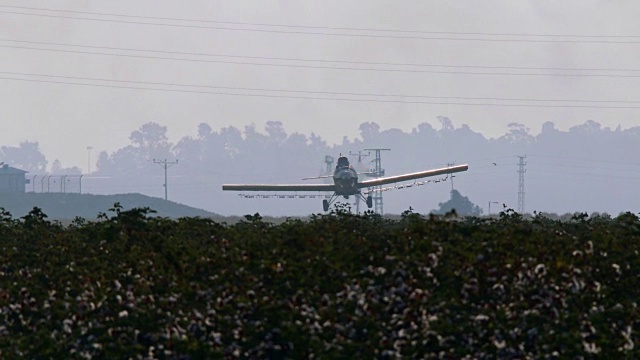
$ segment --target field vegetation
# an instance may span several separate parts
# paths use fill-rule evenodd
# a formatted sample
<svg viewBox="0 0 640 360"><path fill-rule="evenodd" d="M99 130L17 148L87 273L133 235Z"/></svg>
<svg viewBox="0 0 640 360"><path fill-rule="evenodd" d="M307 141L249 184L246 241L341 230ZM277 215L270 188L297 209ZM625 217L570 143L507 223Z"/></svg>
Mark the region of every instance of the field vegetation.
<svg viewBox="0 0 640 360"><path fill-rule="evenodd" d="M527 220L512 211L503 211L498 218L457 218L453 214L426 217L406 211L399 219L386 219L370 213L358 217L340 209L328 215L316 215L306 220L292 219L276 225L265 221L257 214L230 225L203 218L171 219L153 216L148 208L124 210L117 204L93 223L80 218L67 226L51 221L37 208L18 220L5 211L0 214L0 358L141 358L176 359L225 358L568 358L639 358L640 315L637 303L640 298L640 219L630 212L617 217L577 215L568 221L553 220L538 214Z"/></svg>

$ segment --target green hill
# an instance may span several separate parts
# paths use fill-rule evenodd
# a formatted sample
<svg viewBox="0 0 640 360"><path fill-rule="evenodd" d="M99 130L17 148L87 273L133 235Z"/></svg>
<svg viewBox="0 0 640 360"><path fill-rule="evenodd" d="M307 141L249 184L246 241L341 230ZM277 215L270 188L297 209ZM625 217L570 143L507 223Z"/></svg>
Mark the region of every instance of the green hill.
<svg viewBox="0 0 640 360"><path fill-rule="evenodd" d="M113 207L114 203L119 202L124 210L135 208L148 207L158 212L154 215L165 217L175 218L184 217L212 217L217 215L210 212L174 202L139 194L96 195L88 194L36 193L27 193L25 194L0 194L0 207L10 212L14 218L25 216L34 206L39 208L51 219L60 220L73 219L77 216L87 219L95 219L100 212L104 212Z"/></svg>

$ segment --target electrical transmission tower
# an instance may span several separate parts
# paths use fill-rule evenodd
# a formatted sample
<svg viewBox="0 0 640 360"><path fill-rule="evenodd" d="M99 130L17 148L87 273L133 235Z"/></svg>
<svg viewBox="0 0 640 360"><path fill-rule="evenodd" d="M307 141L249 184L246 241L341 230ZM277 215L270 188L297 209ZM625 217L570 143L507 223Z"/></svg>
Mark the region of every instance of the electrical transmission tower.
<svg viewBox="0 0 640 360"><path fill-rule="evenodd" d="M453 181L454 175L452 174L450 174L451 188L452 192L454 190L454 186ZM447 163L447 167L451 167L455 165L455 162L450 162L452 163Z"/></svg>
<svg viewBox="0 0 640 360"><path fill-rule="evenodd" d="M353 156L357 156L358 166L356 170L359 171L362 167L361 165L363 158L370 156L370 153L366 153L366 154L359 150L357 153L353 152L349 152L349 155ZM359 207L360 201L360 197L356 196L355 198L356 214L360 214Z"/></svg>
<svg viewBox="0 0 640 360"><path fill-rule="evenodd" d="M524 156L518 156L519 160L518 166L519 166L518 172L519 176L518 187L518 213L524 214L525 208L525 194L524 179L524 175L526 171L525 167L526 163L525 161L526 155Z"/></svg>
<svg viewBox="0 0 640 360"><path fill-rule="evenodd" d="M365 149L365 151L375 151L375 157L371 162L373 163L373 167L370 172L367 176L376 178L385 176L385 171L382 167L381 162L381 151L389 151L392 149L375 148L377 149ZM373 188L372 198L373 198L375 212L383 216L383 206L382 185Z"/></svg>
<svg viewBox="0 0 640 360"><path fill-rule="evenodd" d="M330 156L331 155L326 155L325 158L326 169L326 173L327 175L331 175L333 173L333 169L334 157Z"/></svg>
<svg viewBox="0 0 640 360"><path fill-rule="evenodd" d="M159 160L153 159L153 163L161 165L164 169L164 182L165 196L165 200L168 200L168 189L167 176L167 172L168 168L176 164L178 164L178 160L171 162L166 159L162 160Z"/></svg>

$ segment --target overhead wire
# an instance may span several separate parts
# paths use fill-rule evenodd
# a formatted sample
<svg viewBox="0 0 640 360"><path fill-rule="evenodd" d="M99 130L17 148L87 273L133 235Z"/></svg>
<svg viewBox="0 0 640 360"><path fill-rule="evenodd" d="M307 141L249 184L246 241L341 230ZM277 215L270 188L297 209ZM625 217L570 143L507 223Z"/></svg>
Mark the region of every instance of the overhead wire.
<svg viewBox="0 0 640 360"><path fill-rule="evenodd" d="M571 176L587 177L602 178L606 178L610 179L615 178L617 181L622 179L629 180L640 181L640 177L624 176L609 174L597 174L591 173L569 172L565 172L550 170L536 169L535 173L551 173L560 175Z"/></svg>
<svg viewBox="0 0 640 360"><path fill-rule="evenodd" d="M538 166L542 167L546 167L548 166L553 167L583 169L597 170L602 171L602 170L609 171L631 171L640 172L640 164L635 164L636 168L628 167L617 168L607 167L599 167L594 169L594 167L585 165L565 164L559 164L540 162L531 161L527 161L527 165L531 165L533 168L537 168Z"/></svg>
<svg viewBox="0 0 640 360"><path fill-rule="evenodd" d="M42 11L86 15L101 16L155 20L172 21L206 23L234 25L249 26L277 27L282 28L315 29L346 31L389 32L392 33L407 33L441 35L505 36L536 37L561 37L584 38L640 38L640 36L632 35L593 35L571 34L542 34L520 33L473 32L430 31L418 30L388 29L371 28L341 27L284 24L264 23L239 22L227 21L194 19L170 17L160 17L110 13L81 11L19 6L0 5L0 8L5 8L35 11Z"/></svg>
<svg viewBox="0 0 640 360"><path fill-rule="evenodd" d="M387 32L406 33L438 34L457 35L507 36L553 37L599 38L640 38L640 36L628 35L588 35L566 34L541 34L519 33L472 32L425 31L419 30L384 29L370 28L338 27L300 25L263 23L239 22L212 20L193 19L170 17L158 17L99 12L95 12L68 10L34 7L4 5L0 5L0 8L7 8L36 11L42 11L88 15L108 16L112 17L135 18L157 20L164 20L190 22L212 23L238 25L261 26L295 28L353 31Z"/></svg>
<svg viewBox="0 0 640 360"><path fill-rule="evenodd" d="M4 76L0 76L0 80L4 80L28 82L69 85L105 88L111 88L165 92L189 93L194 94L205 94L235 96L265 98L279 98L309 100L325 100L334 101L388 103L415 104L449 105L472 106L505 107L542 108L586 108L609 109L640 109L640 106L612 106L590 105L579 105L527 104L508 104L486 103L460 102L422 101L396 99L398 100L334 97L308 96L300 96L273 94L238 93L218 91L210 91L183 89L176 89L149 87L142 87L106 84L84 83L65 81L34 79L29 79ZM128 81L118 80L119 82L136 84L132 81ZM92 81L89 77L87 81Z"/></svg>
<svg viewBox="0 0 640 360"><path fill-rule="evenodd" d="M640 162L632 162L612 160L604 160L590 159L570 157L557 155L538 154L534 153L535 154L528 154L528 156L534 157L551 158L568 160L572 161L576 161L596 163L617 164L626 165L639 166Z"/></svg>
<svg viewBox="0 0 640 360"><path fill-rule="evenodd" d="M153 82L126 80L121 80L102 78L97 78L43 74L0 71L0 74L26 76L69 79L72 80L95 81L147 85L157 85L177 87L203 88L225 90L248 91L278 92L291 93L334 95L347 95L351 96L416 98L440 99L461 100L521 101L532 102L567 102L590 103L640 103L640 100L595 100L573 99L538 99L516 98L486 97L468 97L446 96L413 95L411 94L390 94L368 93L346 92L318 91L298 90L278 89L247 87L238 87L186 84L163 82Z"/></svg>
<svg viewBox="0 0 640 360"><path fill-rule="evenodd" d="M504 76L530 76L565 77L591 77L614 78L640 78L640 75L600 74L560 73L529 73L507 72L483 72L461 71L426 70L422 69L400 69L370 68L339 66L326 66L299 64L284 64L253 62L245 62L207 59L181 58L144 55L131 54L111 53L63 49L40 48L24 46L8 45L0 45L0 47L18 49L67 53L110 56L118 57L166 60L179 61L241 65L263 66L287 68L321 69L336 70L362 71L379 72L404 73L425 73L438 74L479 75Z"/></svg>
<svg viewBox="0 0 640 360"><path fill-rule="evenodd" d="M290 34L301 35L315 35L341 37L377 38L390 39L429 40L462 41L495 42L550 43L596 44L640 44L640 41L622 40L584 40L583 38L571 39L527 39L519 38L515 39L471 37L463 37L441 36L442 34L434 34L430 37L424 36L400 35L388 35L353 33L300 30L255 29L251 28L243 28L223 26L207 26L163 23L138 21L107 19L91 17L85 17L29 13L14 11L0 10L0 13L6 14L28 16L102 22L158 26L180 28L189 28L262 33ZM484 36L477 33L474 35L463 35L466 36Z"/></svg>
<svg viewBox="0 0 640 360"><path fill-rule="evenodd" d="M416 95L382 94L292 90L256 88L246 88L177 84L156 82L141 82L75 77L69 77L35 74L18 74L19 75L40 77L45 76L75 80L110 82L144 85L158 85L176 87L205 88L239 91L250 91L351 96L416 98L483 101L517 101L531 103L549 102L558 103L565 102L592 104L634 104L640 102L631 100L538 99L487 97L451 97ZM448 105L487 106L520 107L632 109L639 108L632 106L603 106L563 104L559 105L545 104L506 104L484 103L440 102L393 100L343 98L331 97L290 96L267 94L256 94L219 92L143 87L123 86L89 83L3 77L1 79L8 80L84 86L105 87L142 90L181 92L239 96L272 97L300 99L405 103L418 103ZM0 39L0 41L10 41L40 45L76 47L110 50L140 52L147 52L196 56L240 58L267 60L333 63L359 64L370 65L460 68L493 69L562 71L623 71L634 72L640 69L550 68L481 66L426 64L404 64L377 62L363 62L332 60L277 58L220 54L187 53L171 51L111 47ZM588 74L558 74L485 72L445 71L406 69L396 69L320 66L305 65L223 61L219 60L149 56L93 52L62 49L48 49L18 46L0 45L2 47L42 51L50 51L98 55L186 61L225 63L229 64L313 68L343 70L356 70L390 72L417 72L474 75L547 76L585 76L634 78L640 75ZM25 9L64 12L74 12L70 11L21 7ZM97 14L108 16L119 16L135 18L145 18L131 15ZM0 8L13 8L10 6L0 6ZM5 74L17 74L4 71ZM512 36L517 34L500 34ZM25 15L39 15L37 14L21 14ZM539 34L534 36L544 36Z"/></svg>
<svg viewBox="0 0 640 360"><path fill-rule="evenodd" d="M279 61L302 62L332 63L337 64L362 65L388 66L399 67L421 67L477 69L529 70L548 71L586 71L609 72L640 72L639 68L575 68L553 67L533 67L499 66L461 65L410 63L379 62L319 59L276 57L223 54L195 52L190 52L172 51L152 49L142 49L123 47L116 47L76 44L51 42L19 40L17 39L0 39L0 42L10 42L35 45L60 46L104 50L109 50L179 55L206 57L215 57L258 60ZM18 48L42 50L53 50L51 49L35 48L27 47L18 47Z"/></svg>

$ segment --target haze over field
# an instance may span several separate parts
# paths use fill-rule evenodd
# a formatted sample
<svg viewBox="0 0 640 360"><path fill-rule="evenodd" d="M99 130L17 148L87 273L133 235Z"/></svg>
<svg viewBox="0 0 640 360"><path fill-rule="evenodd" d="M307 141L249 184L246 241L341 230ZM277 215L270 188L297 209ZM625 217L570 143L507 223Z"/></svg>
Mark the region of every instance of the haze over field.
<svg viewBox="0 0 640 360"><path fill-rule="evenodd" d="M640 99L636 98L640 73L640 25L636 20L640 6L634 2L571 1L395 2L372 0L306 2L264 1L108 1L0 1L0 145L4 147L2 160L17 162L8 155L25 141L37 142L48 163L30 173L49 171L93 172L85 184L93 193L137 192L163 197L162 169L150 161L155 158L179 159L180 164L171 169L172 199L222 214L256 212L287 215L321 211L320 200L249 200L219 191L222 182L298 182L301 177L317 175L322 169L324 156L375 147L392 147L382 160L388 175L456 163L470 163L470 171L454 178L455 187L483 208L493 201L516 208L517 156L527 154L527 210L565 211L638 211ZM410 207L427 212L448 198L449 182L385 194L385 210L396 213ZM150 123L158 124L147 137L129 136ZM439 117L451 119L441 124Z"/></svg>

